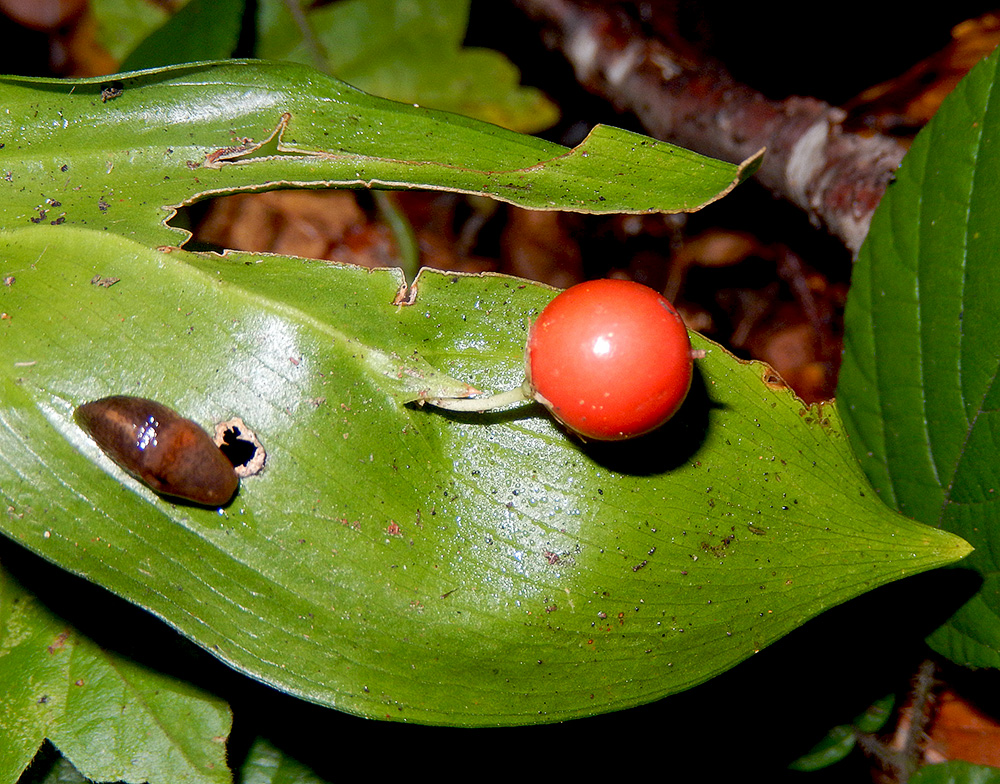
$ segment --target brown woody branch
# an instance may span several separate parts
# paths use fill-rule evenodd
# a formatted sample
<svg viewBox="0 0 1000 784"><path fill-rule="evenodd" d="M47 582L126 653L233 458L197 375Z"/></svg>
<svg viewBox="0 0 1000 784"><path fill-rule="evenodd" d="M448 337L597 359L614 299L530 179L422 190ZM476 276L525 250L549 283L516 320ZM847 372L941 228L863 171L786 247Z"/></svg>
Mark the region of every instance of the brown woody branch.
<svg viewBox="0 0 1000 784"><path fill-rule="evenodd" d="M546 44L561 51L573 65L579 83L622 110L632 112L652 136L733 163L744 160L764 146L768 149L757 178L767 189L802 208L813 222L839 238L855 254L868 231L871 217L905 151L901 143L882 135L858 135L841 127L846 115L841 109L808 97L793 97L780 102L771 100L747 86L736 82L720 63L693 55L683 47L645 36L634 21L618 6L559 0L513 0L517 6L543 25Z"/></svg>

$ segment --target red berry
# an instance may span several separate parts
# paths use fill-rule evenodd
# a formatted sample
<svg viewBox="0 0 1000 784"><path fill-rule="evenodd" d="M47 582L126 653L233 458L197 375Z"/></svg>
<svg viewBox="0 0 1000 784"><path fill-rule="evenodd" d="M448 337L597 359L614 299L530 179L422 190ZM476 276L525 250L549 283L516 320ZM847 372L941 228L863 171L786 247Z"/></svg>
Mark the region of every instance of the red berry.
<svg viewBox="0 0 1000 784"><path fill-rule="evenodd" d="M530 330L527 348L527 378L534 395L558 420L584 438L599 440L619 440L648 433L663 424L677 411L688 393L692 375L692 361L689 337L680 315L666 298L644 285L630 281L605 279L578 284L561 293L546 306Z"/></svg>

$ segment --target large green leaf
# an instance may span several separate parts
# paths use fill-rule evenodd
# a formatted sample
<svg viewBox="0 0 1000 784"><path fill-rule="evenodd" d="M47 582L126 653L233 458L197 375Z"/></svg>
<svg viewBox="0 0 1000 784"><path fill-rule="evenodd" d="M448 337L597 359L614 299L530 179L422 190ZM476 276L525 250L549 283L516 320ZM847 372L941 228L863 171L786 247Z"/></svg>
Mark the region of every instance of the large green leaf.
<svg viewBox="0 0 1000 784"><path fill-rule="evenodd" d="M969 73L917 138L877 212L855 268L846 317L845 354L838 393L862 466L885 501L913 518L955 532L974 544L977 552L966 562L984 577L982 589L929 639L934 647L960 663L1000 667L1000 447L1000 301L1000 264L1000 88L997 84L996 53Z"/></svg>
<svg viewBox="0 0 1000 784"><path fill-rule="evenodd" d="M226 705L192 687L103 650L51 612L0 567L0 709L0 782L15 782L47 737L90 779L106 781L150 782L154 784L222 784L231 780L225 760L225 740L229 733L230 715Z"/></svg>
<svg viewBox="0 0 1000 784"><path fill-rule="evenodd" d="M220 256L155 251L105 232L60 226L4 233L4 272L16 278L0 294L0 477L0 497L13 512L0 517L0 527L23 545L155 613L232 666L291 693L354 713L407 721L475 725L552 721L634 705L692 686L732 666L826 608L895 579L962 558L966 542L890 512L872 493L852 458L834 407L806 408L760 364L741 363L699 336L698 382L681 412L659 432L635 442L585 446L566 434L538 407L481 415L449 415L400 402L452 377L491 392L520 383L525 331L553 291L515 279L422 273L409 304L400 304L400 274L245 253ZM258 433L269 454L265 473L245 480L235 502L222 511L170 504L139 485L103 456L71 420L74 405L114 392L151 396L206 424L237 413ZM121 278L109 288L89 284L95 276ZM428 366L444 375L425 382Z"/></svg>
<svg viewBox="0 0 1000 784"><path fill-rule="evenodd" d="M183 235L161 224L178 205L219 193L293 186L416 187L482 194L530 208L607 212L692 211L724 194L756 168L757 158L740 168L635 134L600 125L574 150L471 120L376 98L295 63L227 60L82 81L0 77L0 172L0 227L10 228L49 223L76 225L130 236L151 245L178 244Z"/></svg>

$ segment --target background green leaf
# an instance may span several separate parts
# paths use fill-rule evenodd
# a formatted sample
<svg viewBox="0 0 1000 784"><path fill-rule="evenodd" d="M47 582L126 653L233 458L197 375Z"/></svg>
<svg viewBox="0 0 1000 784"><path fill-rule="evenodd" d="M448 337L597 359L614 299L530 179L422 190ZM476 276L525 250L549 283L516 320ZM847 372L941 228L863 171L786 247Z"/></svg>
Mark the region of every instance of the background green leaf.
<svg viewBox="0 0 1000 784"><path fill-rule="evenodd" d="M929 639L933 647L961 664L1000 667L1000 524L1000 384L1000 298L1000 266L995 262L1000 241L1000 105L996 80L996 52L970 72L915 141L891 187L879 207L855 268L846 316L845 353L837 396L863 468L884 500L911 517L961 535L977 548L967 563L985 579L981 590Z"/></svg>
<svg viewBox="0 0 1000 784"><path fill-rule="evenodd" d="M157 29L141 41L120 64L120 71L129 71L183 63L226 59L233 55L239 38L245 5L244 0L190 0Z"/></svg>
<svg viewBox="0 0 1000 784"><path fill-rule="evenodd" d="M398 404L396 374L369 359L369 347L406 362L416 355L447 375L491 392L521 383L525 330L553 291L515 279L422 273L412 305L396 305L400 274L276 257L159 253L104 232L41 225L1 237L13 284L0 289L2 372L0 407L0 496L16 513L0 519L4 531L37 553L148 609L231 665L293 694L362 715L419 722L478 725L552 721L635 705L692 686L737 663L824 609L889 581L958 559L968 551L964 541L893 514L873 496L853 460L833 407L806 408L761 365L740 363L697 335L699 381L680 414L656 434L626 444L582 445L558 428L537 406L489 415L452 415ZM122 392L154 397L205 424L238 413L269 450L266 472L245 481L236 500L223 512L167 503L119 471L72 422L72 408L85 400ZM89 285L96 274L122 279L111 288Z"/></svg>
<svg viewBox="0 0 1000 784"><path fill-rule="evenodd" d="M284 187L371 186L422 188L482 194L530 208L606 212L692 211L724 194L755 169L759 159L737 167L632 133L600 125L574 150L465 118L375 98L299 64L228 61L171 68L105 79L65 80L0 77L0 138L8 140L0 150L0 225L10 228L40 224L71 224L127 235L153 246L179 244L184 235L161 224L176 206L223 193ZM108 87L121 88L122 94L109 98Z"/></svg>
<svg viewBox="0 0 1000 784"><path fill-rule="evenodd" d="M47 737L88 778L107 781L219 784L230 780L224 751L231 720L226 704L182 683L101 649L47 609L4 570L0 570L0 692L5 696L0 702L0 781L15 782Z"/></svg>
<svg viewBox="0 0 1000 784"><path fill-rule="evenodd" d="M99 44L112 55L116 62L122 62L141 41L167 22L171 16L169 10L161 4L142 0L90 0L88 6L96 24L95 36ZM188 0L179 0L173 7L176 8Z"/></svg>
<svg viewBox="0 0 1000 784"><path fill-rule="evenodd" d="M354 0L303 8L303 19L319 47L318 52L303 43L302 29L289 11L286 0L260 0L256 4L257 37L255 55L264 59L296 61L315 67L372 94L399 101L457 113L526 133L542 131L558 120L558 108L537 88L519 85L520 72L503 54L489 49L463 47L469 15L468 0ZM93 0L90 5L98 24L98 39L125 71L180 63L229 58L235 52L243 22L245 0L182 0L174 14L150 0Z"/></svg>
<svg viewBox="0 0 1000 784"><path fill-rule="evenodd" d="M325 784L326 780L316 775L311 769L290 757L263 739L257 739L251 747L241 768L239 780L241 784Z"/></svg>
<svg viewBox="0 0 1000 784"><path fill-rule="evenodd" d="M469 16L469 0L349 0L312 9L306 18L321 45L324 70L365 91L389 99L455 112L529 134L550 127L558 118L558 109L537 89L519 85L520 73L505 56L492 50L462 47ZM257 55L266 59L287 59L319 67L315 55L304 42L283 0L261 0L259 7L259 42Z"/></svg>

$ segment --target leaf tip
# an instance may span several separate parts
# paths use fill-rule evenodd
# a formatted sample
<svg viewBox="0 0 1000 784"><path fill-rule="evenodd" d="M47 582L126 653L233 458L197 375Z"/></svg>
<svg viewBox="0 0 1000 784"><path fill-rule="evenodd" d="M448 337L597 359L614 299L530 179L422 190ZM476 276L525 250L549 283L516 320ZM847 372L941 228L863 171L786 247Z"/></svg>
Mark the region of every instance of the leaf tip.
<svg viewBox="0 0 1000 784"><path fill-rule="evenodd" d="M933 548L945 564L956 563L968 557L975 549L968 541L957 535L942 529L935 529L936 538L927 542Z"/></svg>

